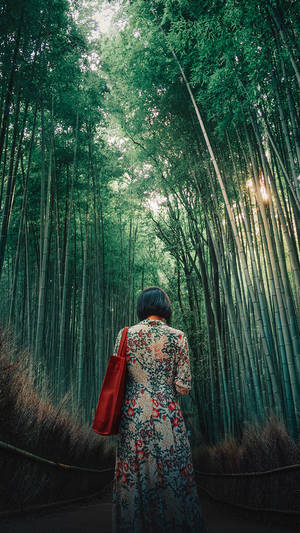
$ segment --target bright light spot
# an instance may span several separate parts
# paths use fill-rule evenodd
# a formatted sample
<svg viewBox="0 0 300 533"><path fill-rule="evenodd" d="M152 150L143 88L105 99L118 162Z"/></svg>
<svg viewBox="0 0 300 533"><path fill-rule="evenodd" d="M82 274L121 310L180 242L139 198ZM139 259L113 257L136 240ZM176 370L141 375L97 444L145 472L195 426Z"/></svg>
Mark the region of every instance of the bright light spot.
<svg viewBox="0 0 300 533"><path fill-rule="evenodd" d="M263 202L269 202L269 196L266 190L265 184L264 183L261 178L260 183L261 181L260 190L260 191ZM254 183L252 179L249 179L246 183L246 187L248 188L253 192L255 189Z"/></svg>
<svg viewBox="0 0 300 533"><path fill-rule="evenodd" d="M112 20L113 14L114 16L114 11L112 7L104 4L99 12L95 13L94 17L93 17L97 23L99 29L101 33L108 34L110 31Z"/></svg>
<svg viewBox="0 0 300 533"><path fill-rule="evenodd" d="M110 188L115 192L117 192L119 188L119 184L117 180L114 181L110 183Z"/></svg>
<svg viewBox="0 0 300 533"><path fill-rule="evenodd" d="M107 136L107 141L110 146L115 146L119 151L123 153L126 152L127 148L127 144L126 144L128 140L127 138L121 138L117 135L111 134Z"/></svg>
<svg viewBox="0 0 300 533"><path fill-rule="evenodd" d="M93 19L97 22L97 29L95 32L94 37L96 37L99 32L106 35L110 34L114 30L119 30L126 25L126 21L117 20L119 21L114 21L114 17L120 9L120 2L114 2L114 5L106 1L102 3L100 10L93 15Z"/></svg>
<svg viewBox="0 0 300 533"><path fill-rule="evenodd" d="M162 204L165 202L166 198L158 194L152 194L151 197L146 200L145 204L147 208L153 212L153 214L157 215L161 209Z"/></svg>
<svg viewBox="0 0 300 533"><path fill-rule="evenodd" d="M260 188L261 193L263 202L267 202L269 201L269 197L268 195L264 184L262 184Z"/></svg>

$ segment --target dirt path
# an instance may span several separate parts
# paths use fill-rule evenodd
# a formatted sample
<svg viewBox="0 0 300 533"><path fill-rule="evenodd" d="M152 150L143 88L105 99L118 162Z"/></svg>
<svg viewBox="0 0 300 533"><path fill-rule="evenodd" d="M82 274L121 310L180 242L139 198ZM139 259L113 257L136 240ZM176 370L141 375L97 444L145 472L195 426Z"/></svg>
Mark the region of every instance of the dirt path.
<svg viewBox="0 0 300 533"><path fill-rule="evenodd" d="M0 520L0 529L1 533L42 533L111 533L111 494L109 490L101 499L101 502L96 500L83 503L65 505L64 507L45 511L40 511L33 514L27 514L11 519L4 519ZM201 495L200 499L201 501L203 514L207 525L207 533L286 533L298 531L290 526L278 526L262 524L253 519L246 518L241 515L241 511L232 508L215 502L205 495Z"/></svg>

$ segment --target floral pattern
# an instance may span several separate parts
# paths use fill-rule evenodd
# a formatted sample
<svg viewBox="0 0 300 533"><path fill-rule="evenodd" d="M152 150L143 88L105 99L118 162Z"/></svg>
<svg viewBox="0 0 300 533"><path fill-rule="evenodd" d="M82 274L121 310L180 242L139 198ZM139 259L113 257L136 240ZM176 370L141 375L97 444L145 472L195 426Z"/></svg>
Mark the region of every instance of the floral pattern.
<svg viewBox="0 0 300 533"><path fill-rule="evenodd" d="M128 329L126 360L127 364L126 386L117 441L115 472L113 484L113 508L112 513L113 533L121 532L132 533L180 533L205 533L205 529L194 474L190 445L183 416L178 401L177 384L191 389L191 374L187 339L182 331L170 327L160 320L146 319ZM122 329L117 336L114 351L116 355L121 335Z"/></svg>

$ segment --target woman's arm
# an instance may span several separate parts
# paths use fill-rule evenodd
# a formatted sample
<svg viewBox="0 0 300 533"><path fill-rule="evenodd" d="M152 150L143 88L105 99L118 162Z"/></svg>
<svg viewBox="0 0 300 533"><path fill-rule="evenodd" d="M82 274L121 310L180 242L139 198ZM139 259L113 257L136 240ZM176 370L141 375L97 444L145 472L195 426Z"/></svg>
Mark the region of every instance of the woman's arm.
<svg viewBox="0 0 300 533"><path fill-rule="evenodd" d="M176 355L175 362L176 366L174 382L176 390L178 394L183 395L188 394L191 389L191 374L189 352L188 342L186 336L181 332L178 337L178 351Z"/></svg>

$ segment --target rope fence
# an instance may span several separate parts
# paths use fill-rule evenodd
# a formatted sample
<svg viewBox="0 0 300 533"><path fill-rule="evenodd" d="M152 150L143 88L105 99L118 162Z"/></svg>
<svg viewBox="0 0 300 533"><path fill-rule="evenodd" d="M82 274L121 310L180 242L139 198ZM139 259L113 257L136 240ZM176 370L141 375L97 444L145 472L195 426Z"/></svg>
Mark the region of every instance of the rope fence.
<svg viewBox="0 0 300 533"><path fill-rule="evenodd" d="M44 458L32 453L0 440L0 448L3 448L14 453L20 454L25 456L30 459L35 461L45 463L49 465L53 466L67 470L73 470L89 472L96 473L103 473L108 472L112 470L112 468L101 469L97 469L65 464L63 463L57 462Z"/></svg>
<svg viewBox="0 0 300 533"><path fill-rule="evenodd" d="M33 460L44 463L54 466L62 468L66 470L75 470L98 473L103 473L112 470L112 468L103 469L101 470L97 469L65 464L63 463L57 462L44 458L32 453L0 440L0 447L8 450L25 456ZM197 475L205 476L220 477L239 477L258 476L267 475L284 471L300 469L300 463L276 468L270 470L254 472L230 473L217 473L205 472L194 469Z"/></svg>
<svg viewBox="0 0 300 533"><path fill-rule="evenodd" d="M300 469L300 464L296 464L292 465L289 465L272 469L270 470L254 472L229 473L216 473L204 472L196 470L194 471L196 471L198 475L206 476L221 477L240 477L257 476L261 476L282 472L282 471L295 470Z"/></svg>
<svg viewBox="0 0 300 533"><path fill-rule="evenodd" d="M241 504L224 500L216 496L207 489L203 487L198 487L205 492L213 499L221 503L225 503L227 505L247 510L258 512L263 512L283 514L289 515L300 516L300 511L295 510L281 509L268 508L258 507L254 507L243 504Z"/></svg>
<svg viewBox="0 0 300 533"><path fill-rule="evenodd" d="M69 471L73 470L94 473L99 473L114 472L114 468L99 469L83 467L61 463L44 458L32 453L0 440L0 447L8 451L22 455L32 460ZM280 472L300 469L300 464L293 464L269 470L256 472L232 473L218 473L204 472L194 469L196 476L213 477L238 477L261 476L265 475L276 474ZM300 516L300 511L289 510L269 508L261 508L253 507L224 500L216 496L205 488L200 486L199 488L208 494L213 499L221 503L236 507L243 509L259 512L266 512L279 513L289 515L295 515ZM21 512L31 511L63 504L70 503L94 496L100 494L98 493L77 498L44 504L31 506L14 511L6 511L0 512L0 517L4 517ZM300 493L300 489L295 491Z"/></svg>

